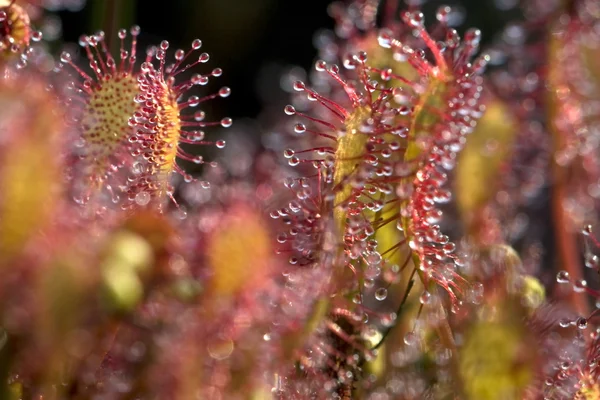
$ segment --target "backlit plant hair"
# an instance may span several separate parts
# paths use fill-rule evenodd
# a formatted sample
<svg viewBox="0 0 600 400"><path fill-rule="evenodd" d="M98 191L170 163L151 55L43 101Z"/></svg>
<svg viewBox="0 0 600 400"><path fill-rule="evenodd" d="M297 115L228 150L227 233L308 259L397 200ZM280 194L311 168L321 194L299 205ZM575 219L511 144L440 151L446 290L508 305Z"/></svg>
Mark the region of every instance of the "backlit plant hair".
<svg viewBox="0 0 600 400"><path fill-rule="evenodd" d="M84 49L93 74L88 74L73 61L71 55L65 52L61 56L62 63L69 65L84 80L71 83L70 103L80 109L75 118L81 134L79 145L81 164L78 169L84 174L75 182L79 183L77 201L85 203L91 195L106 189L112 194L113 202L121 203L123 207L145 206L152 201L160 205L168 197L172 198L173 190L170 180L173 171L183 175L185 182L193 181L192 177L183 171L176 162L177 157L199 164L204 163L203 157L190 155L179 146L183 144L214 145L221 149L225 144L224 140L206 141L203 128L214 126L230 127L232 122L228 117L216 122L205 121L204 111L186 112L204 102L219 97L227 97L231 91L226 86L216 93L201 97L194 95L184 98L185 94L196 85L207 85L210 77L219 77L223 71L217 67L207 74L195 74L189 79L177 80L178 75L208 61L210 55L202 53L190 63L184 64L192 54L201 48L202 42L198 39L193 40L190 50L176 50L174 63L166 65L169 42L163 40L159 47L147 49L144 63L137 67L137 38L141 29L135 25L130 31L132 42L129 50L125 48L126 30L119 30L120 48L119 59L115 60L108 50L103 32L80 38L80 44ZM115 177L125 166L125 176ZM124 200L120 198L122 192L126 195ZM153 63L154 59L158 60L158 67Z"/></svg>

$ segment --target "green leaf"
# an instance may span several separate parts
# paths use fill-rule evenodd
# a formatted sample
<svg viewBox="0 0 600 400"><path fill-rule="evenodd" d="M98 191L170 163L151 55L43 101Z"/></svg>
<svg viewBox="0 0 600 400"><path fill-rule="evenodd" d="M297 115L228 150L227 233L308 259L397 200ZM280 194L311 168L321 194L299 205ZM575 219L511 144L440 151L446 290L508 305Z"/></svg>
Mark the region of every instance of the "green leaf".
<svg viewBox="0 0 600 400"><path fill-rule="evenodd" d="M485 114L479 122L477 128L467 139L466 145L459 157L456 169L455 193L457 203L464 222L469 225L474 217L492 198L496 194L501 175L501 166L509 161L518 126L516 118L511 112L507 105L496 99L489 103Z"/></svg>

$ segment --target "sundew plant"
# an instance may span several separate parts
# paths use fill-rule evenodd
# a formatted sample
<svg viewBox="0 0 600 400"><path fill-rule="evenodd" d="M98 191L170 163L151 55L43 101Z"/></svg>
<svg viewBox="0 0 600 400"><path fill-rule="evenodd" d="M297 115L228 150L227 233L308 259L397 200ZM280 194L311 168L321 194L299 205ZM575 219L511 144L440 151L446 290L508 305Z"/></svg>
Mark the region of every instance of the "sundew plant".
<svg viewBox="0 0 600 400"><path fill-rule="evenodd" d="M164 2L158 8L143 1L0 0L0 400L17 400L214 400L358 399L377 400L600 400L600 1L594 0L457 0L448 5L435 0L340 0L332 2L285 2L280 0ZM228 68L244 78L229 80ZM264 41L262 53L252 43ZM164 28L172 37L156 34Z"/></svg>

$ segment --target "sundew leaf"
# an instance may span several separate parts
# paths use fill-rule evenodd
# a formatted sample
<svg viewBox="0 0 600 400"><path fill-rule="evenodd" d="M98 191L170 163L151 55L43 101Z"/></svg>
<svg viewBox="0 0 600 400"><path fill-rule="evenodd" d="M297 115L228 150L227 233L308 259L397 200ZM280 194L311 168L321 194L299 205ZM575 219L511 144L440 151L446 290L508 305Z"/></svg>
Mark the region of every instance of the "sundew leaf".
<svg viewBox="0 0 600 400"><path fill-rule="evenodd" d="M435 124L440 123L441 117L431 110L444 110L444 96L448 88L445 82L440 79L432 79L428 85L426 91L420 96L418 101L415 105L409 133L409 137L408 146L405 155L405 161L412 161L418 158L422 151L421 151L419 139L421 135L426 135L432 129Z"/></svg>
<svg viewBox="0 0 600 400"><path fill-rule="evenodd" d="M506 321L482 321L475 324L467 333L465 344L461 350L460 365L461 374L464 380L466 394L468 399L491 400L510 398L519 398L525 388L532 380L533 369L529 363L524 363L519 359L525 348L527 349L524 328L516 317Z"/></svg>
<svg viewBox="0 0 600 400"><path fill-rule="evenodd" d="M270 262L272 250L268 227L260 214L245 206L238 206L222 217L221 223L208 238L207 251L207 256L212 275L207 289L213 294L223 297L229 297L250 289L253 285L262 284L268 277L270 273Z"/></svg>
<svg viewBox="0 0 600 400"><path fill-rule="evenodd" d="M540 354L536 348L531 345L539 339L529 324L531 315L544 300L544 293L535 277L520 274L521 261L514 249L506 245L494 245L481 250L481 263L491 267L490 276L482 286L477 311L470 314L470 322L464 321L464 341L459 351L458 371L462 382L462 388L466 399L490 400L510 398L520 399L528 386L534 382L534 377Z"/></svg>
<svg viewBox="0 0 600 400"><path fill-rule="evenodd" d="M60 167L59 140L63 127L57 104L51 94L44 90L45 82L35 76L29 76L25 79L8 74L0 81L0 125L4 138L0 148L0 255L7 260L21 251L31 237L55 215L63 185Z"/></svg>
<svg viewBox="0 0 600 400"><path fill-rule="evenodd" d="M2 223L0 227L0 253L7 257L11 256L20 251L27 241L51 216L56 198L54 187L59 178L59 173L56 169L50 168L47 160L52 157L42 143L24 140L21 144L8 153L4 159L3 165L0 169L3 197L0 212Z"/></svg>
<svg viewBox="0 0 600 400"><path fill-rule="evenodd" d="M369 55L369 65L373 71L381 70L380 76L374 78L386 87L393 88L399 88L406 89L411 86L406 81L415 82L419 80L419 74L411 64L407 60L399 61L394 58L394 51L389 48L386 48L379 45L377 36L374 33L360 40L357 47L365 50ZM398 79L399 76L403 79Z"/></svg>
<svg viewBox="0 0 600 400"><path fill-rule="evenodd" d="M496 192L500 179L502 165L509 161L510 156L517 130L517 122L515 117L504 102L494 98L489 104L486 112L473 133L467 137L466 145L459 157L456 170L455 192L457 204L464 222L468 225L472 223L472 219L483 206L490 201Z"/></svg>
<svg viewBox="0 0 600 400"><path fill-rule="evenodd" d="M369 116L372 111L367 107L357 107L355 111L348 117L345 124L347 132L346 135L338 139L338 145L335 153L336 167L333 179L335 185L342 186L335 196L335 204L341 203L349 198L352 192L352 187L350 183L344 183L344 179L354 173L358 161L366 154L365 146L369 137L359 132L359 127L363 120ZM345 221L345 212L337 207L334 218L339 229L343 232Z"/></svg>

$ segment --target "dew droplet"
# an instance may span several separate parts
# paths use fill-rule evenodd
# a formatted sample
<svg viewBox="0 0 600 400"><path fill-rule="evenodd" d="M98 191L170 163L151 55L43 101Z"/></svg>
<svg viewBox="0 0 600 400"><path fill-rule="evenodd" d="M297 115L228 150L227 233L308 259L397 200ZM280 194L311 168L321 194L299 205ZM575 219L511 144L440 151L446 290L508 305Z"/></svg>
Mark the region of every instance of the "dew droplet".
<svg viewBox="0 0 600 400"><path fill-rule="evenodd" d="M562 270L558 272L556 278L557 283L568 283L570 280L570 276L568 272L563 270Z"/></svg>
<svg viewBox="0 0 600 400"><path fill-rule="evenodd" d="M370 265L378 265L381 263L382 259L380 253L376 252L371 252L373 253L369 253L365 258L366 262Z"/></svg>
<svg viewBox="0 0 600 400"><path fill-rule="evenodd" d="M563 318L564 319L560 319L559 322L558 321L560 327L565 328L569 327L571 325L571 321L569 319Z"/></svg>
<svg viewBox="0 0 600 400"><path fill-rule="evenodd" d="M231 89L228 87L222 87L219 91L219 96L223 98L224 98L228 97L231 93Z"/></svg>
<svg viewBox="0 0 600 400"><path fill-rule="evenodd" d="M43 33L40 31L33 31L31 35L31 37L32 41L37 42L41 41L43 37Z"/></svg>
<svg viewBox="0 0 600 400"><path fill-rule="evenodd" d="M393 38L392 33L388 30L383 30L379 33L378 38L378 42L381 47L386 48L391 48L393 42Z"/></svg>
<svg viewBox="0 0 600 400"><path fill-rule="evenodd" d="M417 337L415 333L413 332L409 332L405 334L404 339L404 343L409 346L414 346L417 342Z"/></svg>
<svg viewBox="0 0 600 400"><path fill-rule="evenodd" d="M203 111L196 111L194 114L194 120L199 122L204 120L206 116L205 112ZM195 131L194 133L196 133ZM203 136L203 133L202 134Z"/></svg>
<svg viewBox="0 0 600 400"><path fill-rule="evenodd" d="M286 105L284 109L285 114L290 115L290 116L296 114L296 112L295 108L291 105Z"/></svg>
<svg viewBox="0 0 600 400"><path fill-rule="evenodd" d="M288 177L284 179L284 186L287 188L292 188L295 184L295 179L290 177Z"/></svg>
<svg viewBox="0 0 600 400"><path fill-rule="evenodd" d="M61 62L66 63L70 63L72 59L70 53L66 52L62 52L60 56L60 58Z"/></svg>
<svg viewBox="0 0 600 400"><path fill-rule="evenodd" d="M300 92L305 90L306 88L305 83L299 80L293 83L293 89Z"/></svg>
<svg viewBox="0 0 600 400"><path fill-rule="evenodd" d="M191 96L188 100L187 102L190 107L195 107L199 105L200 101L200 100L198 96Z"/></svg>
<svg viewBox="0 0 600 400"><path fill-rule="evenodd" d="M584 280L576 280L573 285L573 288L574 292L579 293L584 292L587 286L587 282Z"/></svg>
<svg viewBox="0 0 600 400"><path fill-rule="evenodd" d="M299 123L295 125L294 128L295 133L301 134L306 132L306 127L304 124L300 123Z"/></svg>
<svg viewBox="0 0 600 400"><path fill-rule="evenodd" d="M211 56L207 53L203 53L199 55L198 62L203 63L205 63L209 61L210 57Z"/></svg>
<svg viewBox="0 0 600 400"><path fill-rule="evenodd" d="M477 47L479 45L481 38L481 32L479 29L475 28L469 28L465 33L464 37L464 41L469 45L473 47Z"/></svg>
<svg viewBox="0 0 600 400"><path fill-rule="evenodd" d="M384 327L389 327L393 326L397 318L397 314L395 312L392 312L385 314L380 318L381 322Z"/></svg>
<svg viewBox="0 0 600 400"><path fill-rule="evenodd" d="M444 23L447 22L448 16L451 12L451 8L446 5L444 5L439 7L436 13L436 19L440 22Z"/></svg>
<svg viewBox="0 0 600 400"><path fill-rule="evenodd" d="M222 360L226 359L230 356L234 349L234 343L230 338L225 340L221 340L210 342L207 346L208 354L213 358L217 360Z"/></svg>
<svg viewBox="0 0 600 400"><path fill-rule="evenodd" d="M592 253L588 253L585 257L585 263L586 267L591 268L598 269L600 266L600 258L596 255Z"/></svg>
<svg viewBox="0 0 600 400"><path fill-rule="evenodd" d="M147 192L140 192L135 195L135 201L137 205L143 206L147 205L150 201L151 199L151 195Z"/></svg>
<svg viewBox="0 0 600 400"><path fill-rule="evenodd" d="M173 214L175 218L180 220L184 220L187 218L188 214L186 210L181 206L179 208L175 210Z"/></svg>
<svg viewBox="0 0 600 400"><path fill-rule="evenodd" d="M293 149L287 149L285 150L284 151L284 157L288 159L294 156L295 152Z"/></svg>
<svg viewBox="0 0 600 400"><path fill-rule="evenodd" d="M414 12L405 11L402 16L405 23L414 28L421 28L423 25L424 21L424 17L422 12L418 11L412 11Z"/></svg>
<svg viewBox="0 0 600 400"><path fill-rule="evenodd" d="M204 86L204 85L208 84L209 80L209 78L200 74L194 74L191 79L192 84Z"/></svg>
<svg viewBox="0 0 600 400"><path fill-rule="evenodd" d="M375 296L376 300L381 301L385 300L387 298L387 294L388 292L386 288L382 287L379 287L375 292Z"/></svg>

